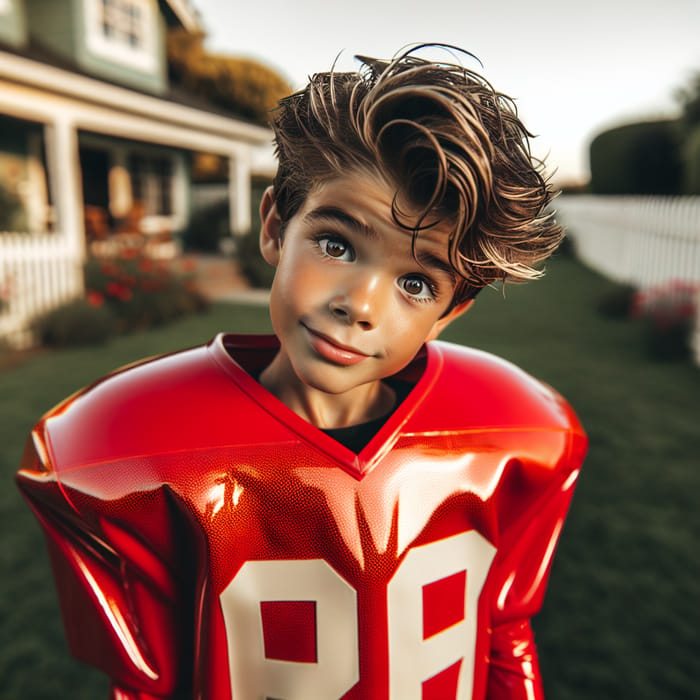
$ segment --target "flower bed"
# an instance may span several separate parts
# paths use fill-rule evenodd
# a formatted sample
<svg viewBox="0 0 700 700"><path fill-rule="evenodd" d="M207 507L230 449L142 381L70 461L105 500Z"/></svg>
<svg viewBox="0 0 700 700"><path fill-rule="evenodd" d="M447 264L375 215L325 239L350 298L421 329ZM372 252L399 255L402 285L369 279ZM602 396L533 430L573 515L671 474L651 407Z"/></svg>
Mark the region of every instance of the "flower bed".
<svg viewBox="0 0 700 700"><path fill-rule="evenodd" d="M151 328L187 314L204 310L208 305L198 286L195 263L185 260L154 260L145 255L142 248L124 248L118 257L106 258L90 257L84 268L86 297L69 302L36 319L33 327L43 345L54 346L93 344L104 340L114 333L124 333Z"/></svg>
<svg viewBox="0 0 700 700"><path fill-rule="evenodd" d="M138 248L125 248L118 258L103 259L91 258L85 266L85 284L87 300L93 306L98 307L104 304L109 307L117 320L118 330L122 332L150 328L182 315L204 309L206 303L198 288L194 263L190 261L176 260L172 261L154 260L146 256Z"/></svg>
<svg viewBox="0 0 700 700"><path fill-rule="evenodd" d="M637 292L633 298L632 316L644 319L649 352L655 359L666 360L689 359L691 352L691 339L694 328L700 284L681 280L672 281Z"/></svg>

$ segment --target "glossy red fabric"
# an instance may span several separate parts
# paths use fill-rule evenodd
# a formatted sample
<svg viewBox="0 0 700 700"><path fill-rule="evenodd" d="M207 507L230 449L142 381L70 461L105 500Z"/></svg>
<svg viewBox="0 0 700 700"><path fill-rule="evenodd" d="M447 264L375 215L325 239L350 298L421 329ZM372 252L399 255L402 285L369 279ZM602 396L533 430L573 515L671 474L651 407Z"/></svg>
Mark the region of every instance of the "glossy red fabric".
<svg viewBox="0 0 700 700"><path fill-rule="evenodd" d="M181 698L323 700L422 700L542 698L541 685L529 619L540 608L554 551L586 448L586 437L572 410L558 394L508 363L487 354L439 342L431 342L404 374L417 385L359 456L292 413L250 377L270 361L277 347L275 337L221 335L207 345L122 369L83 390L49 412L34 428L17 479L46 534L69 644L75 656L105 671L113 680L113 699Z"/></svg>

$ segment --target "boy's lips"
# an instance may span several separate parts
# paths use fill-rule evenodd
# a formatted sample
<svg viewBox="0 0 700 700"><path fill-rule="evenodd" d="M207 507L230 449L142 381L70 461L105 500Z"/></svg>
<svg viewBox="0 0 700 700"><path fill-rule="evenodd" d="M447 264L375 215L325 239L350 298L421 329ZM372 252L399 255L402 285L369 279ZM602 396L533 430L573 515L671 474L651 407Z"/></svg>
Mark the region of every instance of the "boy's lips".
<svg viewBox="0 0 700 700"><path fill-rule="evenodd" d="M302 324L303 327L307 332L310 338L310 343L313 349L323 358L333 363L348 366L354 365L371 356L351 346L340 343L329 337Z"/></svg>

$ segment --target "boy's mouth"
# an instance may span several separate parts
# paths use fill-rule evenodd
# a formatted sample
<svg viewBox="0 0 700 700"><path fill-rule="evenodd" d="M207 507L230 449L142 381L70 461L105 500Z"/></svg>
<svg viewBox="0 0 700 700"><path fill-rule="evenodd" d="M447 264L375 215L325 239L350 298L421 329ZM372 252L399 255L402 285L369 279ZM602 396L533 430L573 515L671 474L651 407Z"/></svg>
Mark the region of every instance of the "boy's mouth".
<svg viewBox="0 0 700 700"><path fill-rule="evenodd" d="M302 324L310 339L310 343L315 352L324 359L335 364L346 366L354 365L369 357L369 355L353 347L342 344L329 337Z"/></svg>

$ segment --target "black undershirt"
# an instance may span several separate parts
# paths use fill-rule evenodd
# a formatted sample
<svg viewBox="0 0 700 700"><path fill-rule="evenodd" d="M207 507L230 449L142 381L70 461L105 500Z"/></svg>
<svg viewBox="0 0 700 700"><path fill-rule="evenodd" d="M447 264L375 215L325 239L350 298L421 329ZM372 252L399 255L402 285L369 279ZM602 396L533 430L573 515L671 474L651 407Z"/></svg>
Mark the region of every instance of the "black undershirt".
<svg viewBox="0 0 700 700"><path fill-rule="evenodd" d="M389 378L383 381L395 391L396 401L390 412L378 418L355 425L331 429L320 429L325 433L344 446L357 454L366 446L386 422L390 416L407 396L413 387L412 383Z"/></svg>
<svg viewBox="0 0 700 700"><path fill-rule="evenodd" d="M413 383L393 378L387 378L382 381L394 391L396 399L391 411L375 419L358 424L339 428L327 429L319 428L326 434L344 446L357 454L366 446L386 422L391 415L409 394L413 387ZM263 368L258 372L250 374L258 381Z"/></svg>

